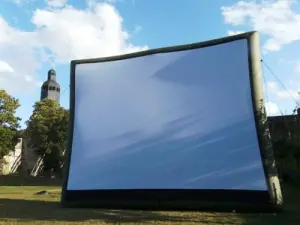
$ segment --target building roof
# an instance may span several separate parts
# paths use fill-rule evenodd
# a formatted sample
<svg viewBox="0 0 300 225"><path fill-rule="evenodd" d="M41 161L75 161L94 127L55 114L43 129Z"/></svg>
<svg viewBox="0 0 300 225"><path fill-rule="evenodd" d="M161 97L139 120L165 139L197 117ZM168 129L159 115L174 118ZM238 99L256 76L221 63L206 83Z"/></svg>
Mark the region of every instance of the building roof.
<svg viewBox="0 0 300 225"><path fill-rule="evenodd" d="M276 122L283 121L293 121L297 120L298 116L299 115L285 115L281 116L270 116L269 115L268 120Z"/></svg>
<svg viewBox="0 0 300 225"><path fill-rule="evenodd" d="M49 80L45 81L42 85L42 87L48 86L47 87L49 86L60 87L59 83L55 80Z"/></svg>
<svg viewBox="0 0 300 225"><path fill-rule="evenodd" d="M48 71L48 75L56 75L56 72L53 68Z"/></svg>

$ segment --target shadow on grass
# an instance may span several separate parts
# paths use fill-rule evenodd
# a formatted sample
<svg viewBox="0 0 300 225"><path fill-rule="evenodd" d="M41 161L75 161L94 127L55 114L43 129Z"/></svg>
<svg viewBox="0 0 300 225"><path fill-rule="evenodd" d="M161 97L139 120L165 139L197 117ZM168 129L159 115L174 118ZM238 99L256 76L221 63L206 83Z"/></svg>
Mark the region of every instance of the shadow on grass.
<svg viewBox="0 0 300 225"><path fill-rule="evenodd" d="M0 186L54 186L52 187L61 186L62 184L62 179L56 178L52 179L47 177L34 177L30 176L26 177L22 177L17 175L0 175Z"/></svg>
<svg viewBox="0 0 300 225"><path fill-rule="evenodd" d="M58 202L54 201L15 199L6 198L0 199L0 220L21 220L34 222L43 221L47 221L52 222L56 221L63 222L81 222L89 220L95 220L107 223L115 223L119 222L126 223L137 223L150 222L168 224L180 223L185 224L233 224L256 225L280 225L284 224L291 225L295 225L299 224L300 218L300 196L299 194L300 186L292 186L288 185L283 188L283 192L285 199L285 208L283 212L276 215L270 214L260 215L262 214L246 214L224 213L212 213L190 212L158 212L131 210L118 210L67 208L62 208Z"/></svg>
<svg viewBox="0 0 300 225"><path fill-rule="evenodd" d="M59 203L33 200L7 199L0 199L0 219L34 220L35 221L59 221L78 222L88 220L100 220L104 222L128 222L128 223L153 221L158 222L162 221L167 223L184 222L207 224L218 221L218 224L236 224L235 221L228 220L228 214L201 214L196 212L192 213L185 213L177 212L170 213L166 212L163 214L158 212L144 211L122 210L77 209L72 209L62 208Z"/></svg>

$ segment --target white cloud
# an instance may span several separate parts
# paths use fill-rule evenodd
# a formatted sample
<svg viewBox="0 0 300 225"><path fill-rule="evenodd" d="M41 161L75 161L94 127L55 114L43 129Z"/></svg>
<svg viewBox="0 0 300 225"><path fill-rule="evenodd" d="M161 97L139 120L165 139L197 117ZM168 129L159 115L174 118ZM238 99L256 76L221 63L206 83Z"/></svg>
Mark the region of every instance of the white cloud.
<svg viewBox="0 0 300 225"><path fill-rule="evenodd" d="M133 45L128 41L129 35L122 26L123 19L122 18L117 11L115 7L106 3L98 3L90 10L77 10L70 6L68 6L60 10L55 10L51 11L47 10L36 10L32 19L33 24L37 27L36 31L38 35L40 44L55 54L58 62L67 62L73 59L87 58L114 55L132 52L148 48L147 46L137 47Z"/></svg>
<svg viewBox="0 0 300 225"><path fill-rule="evenodd" d="M47 5L53 7L63 7L65 4L66 6L67 0L45 0Z"/></svg>
<svg viewBox="0 0 300 225"><path fill-rule="evenodd" d="M286 60L288 59L281 58L279 61L279 63L282 63L288 65L292 65L294 68L294 72L299 73L300 73L300 59L290 60Z"/></svg>
<svg viewBox="0 0 300 225"><path fill-rule="evenodd" d="M267 84L267 88L269 88L271 90L277 90L278 86L276 82L270 82L272 81L268 82L267 82L266 86Z"/></svg>
<svg viewBox="0 0 300 225"><path fill-rule="evenodd" d="M293 90L288 92L286 91L279 91L277 92L277 96L284 99L293 99L297 100L300 99L300 92L298 91Z"/></svg>
<svg viewBox="0 0 300 225"><path fill-rule="evenodd" d="M300 29L296 29L300 26L300 13L293 11L292 7L295 2L292 0L269 0L267 1L260 1L260 4L256 1L241 1L231 6L222 7L221 9L226 23L234 26L243 25L247 25L260 32L270 37L264 44L264 50L271 51L278 51L284 45L300 40Z"/></svg>
<svg viewBox="0 0 300 225"><path fill-rule="evenodd" d="M271 51L279 51L281 48L281 44L277 41L273 39L269 39L265 42L264 46L264 50Z"/></svg>
<svg viewBox="0 0 300 225"><path fill-rule="evenodd" d="M295 71L296 73L300 73L300 60L296 62L295 63Z"/></svg>
<svg viewBox="0 0 300 225"><path fill-rule="evenodd" d="M19 5L24 1L22 0L8 0L11 2L15 4Z"/></svg>
<svg viewBox="0 0 300 225"><path fill-rule="evenodd" d="M231 31L231 30L227 32L227 35L230 36L240 34L245 32L243 31Z"/></svg>
<svg viewBox="0 0 300 225"><path fill-rule="evenodd" d="M282 88L279 88L279 87L278 83L270 81L266 83L267 91L267 92L270 91L270 93L281 99L287 99L300 100L300 90L292 89L286 90ZM295 83L294 82L290 80L289 83L291 84Z"/></svg>
<svg viewBox="0 0 300 225"><path fill-rule="evenodd" d="M15 72L13 68L7 63L3 61L0 61L0 73L11 73Z"/></svg>
<svg viewBox="0 0 300 225"><path fill-rule="evenodd" d="M281 58L279 61L279 63L288 64L292 64L296 62L293 60L288 60L284 58Z"/></svg>
<svg viewBox="0 0 300 225"><path fill-rule="evenodd" d="M143 28L139 25L136 25L132 33L133 34L137 34L141 32Z"/></svg>
<svg viewBox="0 0 300 225"><path fill-rule="evenodd" d="M34 31L22 31L9 26L7 22L0 16L0 61L4 62L14 70L14 77L11 73L5 72L0 72L0 88L4 88L11 92L21 92L30 90L40 83L37 72L43 62L49 61L49 56L54 56L57 63L68 63L74 59L101 57L126 53L147 49L147 46L136 46L130 43L128 32L123 27L123 20L115 7L107 3L95 3L88 8L83 10L76 9L67 5L63 8L41 9L34 10L31 21L35 27Z"/></svg>
<svg viewBox="0 0 300 225"><path fill-rule="evenodd" d="M87 4L88 8L93 8L96 4L101 3L105 3L114 4L118 2L122 2L125 0L85 0Z"/></svg>
<svg viewBox="0 0 300 225"><path fill-rule="evenodd" d="M17 5L20 6L24 3L27 3L37 1L35 0L8 0L8 1Z"/></svg>
<svg viewBox="0 0 300 225"><path fill-rule="evenodd" d="M267 115L269 116L273 116L279 113L279 109L276 103L272 102L268 102L264 105L266 106Z"/></svg>
<svg viewBox="0 0 300 225"><path fill-rule="evenodd" d="M7 22L0 16L0 58L1 62L0 79L0 88L3 88L10 92L16 92L20 90L28 91L35 87L37 80L36 71L39 65L36 59L37 52L34 48L33 49L36 37L34 33L23 32L9 26ZM27 81L24 76L29 76L33 78Z"/></svg>

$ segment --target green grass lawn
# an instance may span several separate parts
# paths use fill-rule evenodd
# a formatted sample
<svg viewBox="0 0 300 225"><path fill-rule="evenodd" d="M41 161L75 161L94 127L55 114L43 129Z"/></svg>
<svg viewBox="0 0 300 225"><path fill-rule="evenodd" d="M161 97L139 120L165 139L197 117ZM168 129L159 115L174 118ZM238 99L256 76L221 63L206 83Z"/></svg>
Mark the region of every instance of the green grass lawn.
<svg viewBox="0 0 300 225"><path fill-rule="evenodd" d="M170 224L206 224L204 225L221 224L223 225L228 224L263 225L267 224L278 225L300 225L300 187L295 187L289 186L284 188L285 207L285 211L276 215L270 214L263 215L259 214L216 213L186 212L157 212L141 211L119 210L78 209L69 209L61 208L59 203L60 195L60 187L26 186L0 186L0 225L4 224L6 225L15 224L19 225L24 224L30 224L34 225L39 224L47 225L54 224L68 224L72 225L81 224L94 224L98 225L103 224L121 224L125 225L134 224ZM35 195L35 193L44 190L49 191L49 195Z"/></svg>

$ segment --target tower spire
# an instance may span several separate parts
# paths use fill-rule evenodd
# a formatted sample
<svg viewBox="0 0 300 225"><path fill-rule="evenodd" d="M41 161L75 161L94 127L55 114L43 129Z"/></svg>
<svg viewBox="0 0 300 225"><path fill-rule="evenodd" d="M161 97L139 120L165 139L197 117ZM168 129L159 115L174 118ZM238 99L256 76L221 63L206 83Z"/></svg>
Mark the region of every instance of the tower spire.
<svg viewBox="0 0 300 225"><path fill-rule="evenodd" d="M55 70L54 60L52 58L51 60L51 69L54 70Z"/></svg>

